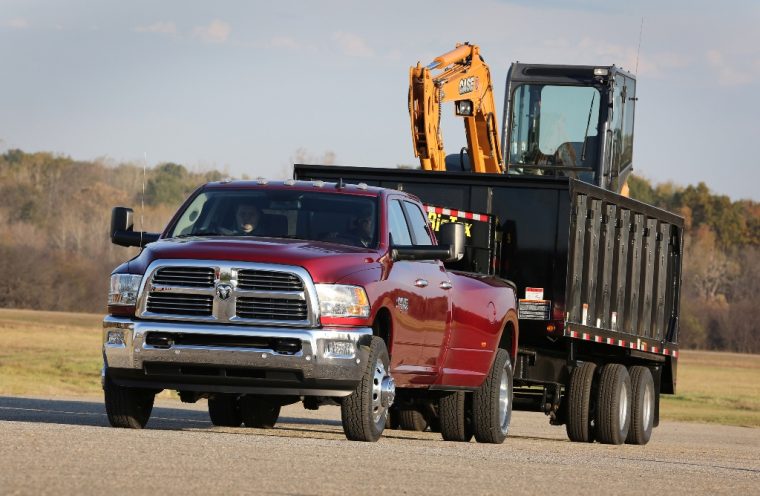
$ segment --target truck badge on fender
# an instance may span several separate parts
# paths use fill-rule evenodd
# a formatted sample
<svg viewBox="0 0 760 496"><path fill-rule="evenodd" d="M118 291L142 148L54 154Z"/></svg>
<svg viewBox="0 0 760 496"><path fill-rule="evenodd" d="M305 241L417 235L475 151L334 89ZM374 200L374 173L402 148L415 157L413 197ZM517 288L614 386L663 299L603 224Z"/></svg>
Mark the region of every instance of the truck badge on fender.
<svg viewBox="0 0 760 496"><path fill-rule="evenodd" d="M397 297L396 300L396 306L399 310L403 312L407 312L409 307L409 302L408 298L404 297Z"/></svg>
<svg viewBox="0 0 760 496"><path fill-rule="evenodd" d="M223 301L229 298L232 290L231 286L227 284L219 284L216 288L216 294L219 298L219 299Z"/></svg>

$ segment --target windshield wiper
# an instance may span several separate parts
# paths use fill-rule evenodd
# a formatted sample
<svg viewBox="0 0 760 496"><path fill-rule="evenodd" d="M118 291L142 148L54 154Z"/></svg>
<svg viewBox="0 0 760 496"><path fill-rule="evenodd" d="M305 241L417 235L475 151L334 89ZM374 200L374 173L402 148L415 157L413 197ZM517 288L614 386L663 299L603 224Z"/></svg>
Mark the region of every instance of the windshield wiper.
<svg viewBox="0 0 760 496"><path fill-rule="evenodd" d="M592 93L592 98L589 110L589 116L588 114L587 124L585 132L584 139L581 151L581 163L585 162L586 158L586 151L588 134L589 130L593 107L594 102L596 93Z"/></svg>

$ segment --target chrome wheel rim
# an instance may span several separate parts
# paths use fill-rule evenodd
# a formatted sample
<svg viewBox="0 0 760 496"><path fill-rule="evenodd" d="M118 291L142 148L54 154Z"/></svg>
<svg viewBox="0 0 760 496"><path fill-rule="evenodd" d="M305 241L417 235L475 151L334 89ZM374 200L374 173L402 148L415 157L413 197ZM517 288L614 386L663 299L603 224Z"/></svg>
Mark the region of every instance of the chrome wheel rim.
<svg viewBox="0 0 760 496"><path fill-rule="evenodd" d="M499 394L499 420L502 433L506 433L509 425L509 419L508 415L510 404L508 373L506 368L502 370Z"/></svg>
<svg viewBox="0 0 760 496"><path fill-rule="evenodd" d="M627 384L623 383L620 389L619 400L619 425L621 429L624 427L627 419L628 411L628 389Z"/></svg>
<svg viewBox="0 0 760 496"><path fill-rule="evenodd" d="M372 416L374 424L385 423L384 415L387 411L388 407L383 405L383 382L386 377L386 370L382 360L378 359L374 367L372 390Z"/></svg>
<svg viewBox="0 0 760 496"><path fill-rule="evenodd" d="M648 384L644 392L642 417L644 429L648 429L652 420L653 401L653 394L652 390Z"/></svg>

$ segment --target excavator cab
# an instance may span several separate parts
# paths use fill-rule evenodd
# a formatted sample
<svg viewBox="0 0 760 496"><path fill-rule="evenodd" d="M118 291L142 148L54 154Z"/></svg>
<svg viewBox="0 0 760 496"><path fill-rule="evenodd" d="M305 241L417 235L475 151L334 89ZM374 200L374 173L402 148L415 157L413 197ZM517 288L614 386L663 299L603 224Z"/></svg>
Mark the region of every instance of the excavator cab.
<svg viewBox="0 0 760 496"><path fill-rule="evenodd" d="M587 66L545 65L513 63L508 74L503 117L502 147L508 174L568 176L620 193L632 167L633 132L636 96L636 82L634 76L615 66Z"/></svg>

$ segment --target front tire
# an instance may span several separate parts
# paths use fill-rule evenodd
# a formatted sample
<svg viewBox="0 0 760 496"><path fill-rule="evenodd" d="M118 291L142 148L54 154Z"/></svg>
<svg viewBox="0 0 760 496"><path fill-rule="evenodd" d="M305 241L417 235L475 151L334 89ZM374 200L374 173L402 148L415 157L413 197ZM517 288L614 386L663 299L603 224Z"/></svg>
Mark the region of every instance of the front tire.
<svg viewBox="0 0 760 496"><path fill-rule="evenodd" d="M483 384L473 395L473 429L476 440L481 443L500 444L506 439L511 419L512 410L513 382L513 373L508 352L502 349L498 349L491 369Z"/></svg>
<svg viewBox="0 0 760 496"><path fill-rule="evenodd" d="M604 365L600 373L597 407L596 432L597 438L601 443L618 445L624 442L628 434L631 418L631 380L625 365L612 363Z"/></svg>
<svg viewBox="0 0 760 496"><path fill-rule="evenodd" d="M248 395L243 395L238 402L241 419L245 426L249 428L253 428L270 429L274 427L279 417L281 407L281 403L275 398L266 396Z"/></svg>
<svg viewBox="0 0 760 496"><path fill-rule="evenodd" d="M341 403L341 414L344 433L349 440L372 442L378 441L385 427L393 395L391 391L395 390L388 372L389 368L389 357L385 343L381 338L373 335L370 347L366 368L361 380L352 394L344 398Z"/></svg>
<svg viewBox="0 0 760 496"><path fill-rule="evenodd" d="M210 419L213 425L227 427L239 427L243 421L239 409L237 396L232 394L216 394L208 399L208 408Z"/></svg>
<svg viewBox="0 0 760 496"><path fill-rule="evenodd" d="M143 429L150 418L155 397L154 391L135 388L131 388L117 385L106 374L103 388L106 412L110 425L119 428Z"/></svg>
<svg viewBox="0 0 760 496"><path fill-rule="evenodd" d="M566 431L569 439L574 442L582 442L589 443L594 441L594 418L592 406L592 389L596 368L596 364L592 362L586 362L572 370L565 398L567 405L567 416Z"/></svg>
<svg viewBox="0 0 760 496"><path fill-rule="evenodd" d="M629 369L632 391L631 425L626 440L627 444L643 445L647 444L650 439L653 427L656 394L654 388L654 384L651 372L647 367L639 366L634 366Z"/></svg>

